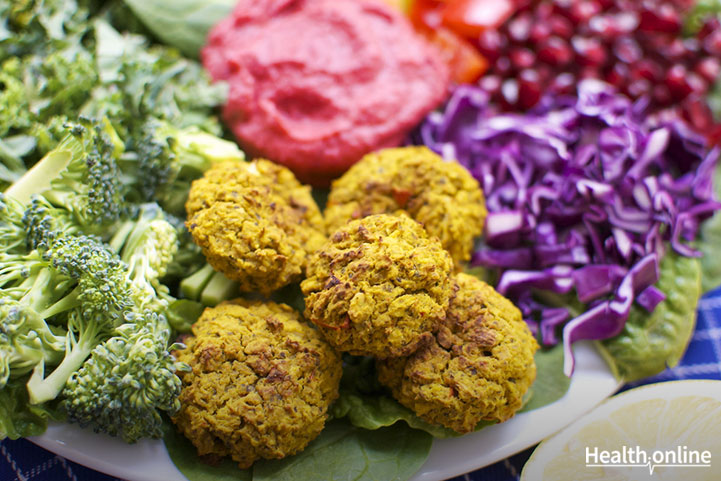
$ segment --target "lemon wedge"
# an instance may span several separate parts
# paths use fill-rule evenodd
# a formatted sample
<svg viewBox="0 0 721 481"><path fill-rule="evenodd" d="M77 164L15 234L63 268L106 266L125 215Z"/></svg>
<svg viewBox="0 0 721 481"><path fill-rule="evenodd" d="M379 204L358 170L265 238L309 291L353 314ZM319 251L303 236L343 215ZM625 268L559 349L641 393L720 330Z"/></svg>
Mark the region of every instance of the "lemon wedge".
<svg viewBox="0 0 721 481"><path fill-rule="evenodd" d="M589 413L541 443L535 450L523 469L520 481L588 481L592 480L619 481L714 481L721 479L721 381L703 380L684 380L642 386L611 397Z"/></svg>

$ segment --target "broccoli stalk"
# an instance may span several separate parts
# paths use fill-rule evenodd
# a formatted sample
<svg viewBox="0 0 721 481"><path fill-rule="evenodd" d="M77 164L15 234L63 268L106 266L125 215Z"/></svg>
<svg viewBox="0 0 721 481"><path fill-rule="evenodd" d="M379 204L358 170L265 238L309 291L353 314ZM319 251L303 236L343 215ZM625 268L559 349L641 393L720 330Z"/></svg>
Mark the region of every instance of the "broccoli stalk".
<svg viewBox="0 0 721 481"><path fill-rule="evenodd" d="M160 410L172 416L180 407L179 397L182 383L175 373L179 370L190 370L186 364L175 361L170 352L183 346L179 344L168 345L170 332L166 319L148 310L142 317L115 330L117 334L94 349L91 356L77 372L70 377L63 392L63 406L69 421L77 423L84 427L92 427L94 431L122 437L126 442L132 443L143 437L160 437L162 422Z"/></svg>
<svg viewBox="0 0 721 481"><path fill-rule="evenodd" d="M191 275L181 281L180 287L181 292L185 298L197 301L206 306L214 306L221 302L230 298L238 291L237 283L229 279L223 274L214 270L210 264L206 264Z"/></svg>
<svg viewBox="0 0 721 481"><path fill-rule="evenodd" d="M46 378L44 365L37 365L27 385L31 403L38 404L56 398L63 388L67 380L82 364L95 347L113 334L115 328L124 323L132 320L136 315L133 309L135 302L134 291L128 281L125 266L116 255L97 239L84 236L67 236L55 240L52 246L45 254L57 272L77 282L76 288L66 297L76 304L68 314L65 356L58 366Z"/></svg>

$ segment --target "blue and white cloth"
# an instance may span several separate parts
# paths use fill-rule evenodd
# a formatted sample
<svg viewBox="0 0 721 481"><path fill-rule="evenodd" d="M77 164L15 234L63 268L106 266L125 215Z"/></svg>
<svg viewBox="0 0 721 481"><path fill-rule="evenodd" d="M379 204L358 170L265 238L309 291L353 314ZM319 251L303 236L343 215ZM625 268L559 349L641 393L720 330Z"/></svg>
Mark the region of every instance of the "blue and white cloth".
<svg viewBox="0 0 721 481"><path fill-rule="evenodd" d="M699 303L697 326L686 354L677 367L670 368L656 376L624 386L624 389L650 383L684 379L714 379L721 380L721 288L704 296ZM17 441L5 440L0 443L0 481L117 481L117 479L89 469L40 448L28 441L22 439ZM531 454L532 448L493 465L453 479L453 481L517 481L523 466Z"/></svg>

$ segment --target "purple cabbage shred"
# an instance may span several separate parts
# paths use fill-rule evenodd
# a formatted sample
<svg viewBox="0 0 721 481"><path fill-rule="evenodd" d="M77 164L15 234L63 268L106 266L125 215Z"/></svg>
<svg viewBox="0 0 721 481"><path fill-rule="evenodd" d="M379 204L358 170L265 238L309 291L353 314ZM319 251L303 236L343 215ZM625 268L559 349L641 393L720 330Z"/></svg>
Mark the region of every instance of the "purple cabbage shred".
<svg viewBox="0 0 721 481"><path fill-rule="evenodd" d="M488 95L477 86L458 86L443 111L430 114L414 135L413 143L426 145L448 160L454 159L466 167L479 182L485 194L488 212L484 237L470 263L495 270L499 275L497 289L518 305L530 327L547 346L563 342L567 375L572 374L574 362L571 345L580 340L603 340L620 334L634 302L651 313L666 296L652 285L658 280L659 261L669 247L682 256L699 256L699 252L692 247L702 221L721 208L713 195L712 174L719 157L719 149L708 150L704 138L676 119L654 119L644 115L644 101L633 102L598 80L582 80L576 97L546 96L535 109L524 114L497 113L490 105ZM544 303L542 292L551 293L554 299L568 299L571 294L584 308L583 314L572 317L569 310L557 303Z"/></svg>

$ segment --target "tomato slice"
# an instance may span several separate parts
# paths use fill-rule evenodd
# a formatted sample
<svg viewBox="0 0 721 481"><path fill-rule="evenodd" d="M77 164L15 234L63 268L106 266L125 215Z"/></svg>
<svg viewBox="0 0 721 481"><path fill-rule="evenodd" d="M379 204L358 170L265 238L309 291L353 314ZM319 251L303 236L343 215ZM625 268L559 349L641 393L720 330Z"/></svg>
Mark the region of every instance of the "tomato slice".
<svg viewBox="0 0 721 481"><path fill-rule="evenodd" d="M428 38L440 51L450 68L452 81L459 83L473 83L478 80L483 73L487 70L489 66L488 62L477 49L466 40L447 28L442 27L429 32Z"/></svg>
<svg viewBox="0 0 721 481"><path fill-rule="evenodd" d="M442 12L442 23L462 36L473 39L477 38L484 30L491 28L497 28L509 19L517 9L516 2L512 0L453 0L445 2Z"/></svg>

